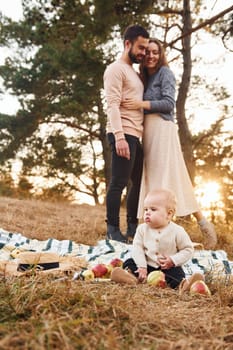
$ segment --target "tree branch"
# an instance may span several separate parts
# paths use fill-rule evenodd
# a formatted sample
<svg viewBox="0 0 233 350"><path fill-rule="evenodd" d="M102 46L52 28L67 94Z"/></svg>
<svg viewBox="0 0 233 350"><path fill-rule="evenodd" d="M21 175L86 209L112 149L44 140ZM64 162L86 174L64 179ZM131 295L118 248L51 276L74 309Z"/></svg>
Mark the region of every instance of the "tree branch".
<svg viewBox="0 0 233 350"><path fill-rule="evenodd" d="M198 137L197 135L196 139L197 140L193 142L193 148L196 149L201 143L202 145L203 140L207 139L208 137L213 135L213 133L214 135L217 129L218 131L219 125L226 119L225 117L221 117L220 119L215 122L207 132L203 133Z"/></svg>
<svg viewBox="0 0 233 350"><path fill-rule="evenodd" d="M226 14L232 11L233 11L233 6L230 7L224 10L218 14L214 16L209 19L208 19L197 26L188 31L184 33L180 36L166 45L167 46L172 47L176 42L193 33L197 31L202 28L212 24L218 19L222 17Z"/></svg>
<svg viewBox="0 0 233 350"><path fill-rule="evenodd" d="M99 137L99 133L97 132L91 131L91 130L76 124L76 123L65 120L49 120L49 123L53 123L55 124L59 123L61 124L65 124L65 125L75 129L81 130L87 133L87 134L96 138L96 137L98 138Z"/></svg>

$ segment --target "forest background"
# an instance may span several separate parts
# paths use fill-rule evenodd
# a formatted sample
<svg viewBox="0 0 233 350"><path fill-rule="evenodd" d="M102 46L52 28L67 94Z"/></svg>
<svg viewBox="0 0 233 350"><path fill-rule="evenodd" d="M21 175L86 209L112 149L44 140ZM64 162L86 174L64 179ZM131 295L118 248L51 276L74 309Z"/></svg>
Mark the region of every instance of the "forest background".
<svg viewBox="0 0 233 350"><path fill-rule="evenodd" d="M170 65L177 77L176 120L185 160L193 183L211 181L220 185L220 196L218 203L213 203L210 212L213 221L222 221L231 225L233 220L232 205L233 192L232 187L233 178L232 165L232 131L229 126L232 122L232 101L230 93L218 78L217 72L213 70L213 79L207 81L203 72L212 68L210 61L205 65L202 52L194 51L203 36L208 36L213 44L219 42L226 53L232 52L233 18L233 6L226 7L213 16L205 17L209 4L216 5L217 1L194 1L190 0L176 1L169 0L163 1L142 0L128 1L106 1L22 0L23 18L16 21L1 15L1 27L0 46L12 50L0 67L3 90L17 97L20 107L14 116L0 112L0 148L1 152L0 191L1 196L25 198L33 196L42 199L59 199L73 201L87 196L95 204L102 203L110 175L110 154L105 135L106 116L103 88L103 73L107 65L117 57L122 49L121 36L126 26L133 23L139 23L145 26L152 35L158 37L165 46ZM200 117L207 119L208 127L196 130L191 127L196 123L200 123ZM211 105L216 112L213 118L205 113L207 105ZM224 54L219 63L224 64ZM201 117L200 110L204 111Z"/></svg>

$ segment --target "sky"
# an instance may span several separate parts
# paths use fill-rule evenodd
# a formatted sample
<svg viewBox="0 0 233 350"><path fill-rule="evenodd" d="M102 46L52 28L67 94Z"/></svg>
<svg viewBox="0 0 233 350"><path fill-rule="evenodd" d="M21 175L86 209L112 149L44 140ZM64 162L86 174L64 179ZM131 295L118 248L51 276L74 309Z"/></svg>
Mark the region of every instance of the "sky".
<svg viewBox="0 0 233 350"><path fill-rule="evenodd" d="M3 14L12 18L15 20L17 20L21 18L22 16L22 11L21 0L0 0L0 10Z"/></svg>

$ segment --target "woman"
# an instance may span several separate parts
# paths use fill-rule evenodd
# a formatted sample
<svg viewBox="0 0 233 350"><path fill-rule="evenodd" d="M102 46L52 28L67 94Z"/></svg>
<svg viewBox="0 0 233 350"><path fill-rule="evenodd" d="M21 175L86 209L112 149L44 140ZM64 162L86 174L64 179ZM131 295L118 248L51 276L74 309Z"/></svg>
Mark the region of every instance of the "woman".
<svg viewBox="0 0 233 350"><path fill-rule="evenodd" d="M138 209L138 216L140 219L143 215L143 205L144 199L147 193L155 188L164 188L169 189L175 192L177 199L177 216L185 216L193 214L198 222L201 231L206 238L205 245L205 249L213 249L217 242L216 234L213 225L206 220L201 211L196 200L193 188L184 160L179 139L176 125L174 121L175 95L175 77L168 65L163 48L159 40L155 39L150 39L144 62L140 65L140 74L145 86L144 101L126 100L123 103L126 108L143 108L145 113L144 124L143 144L144 154L144 165Z"/></svg>

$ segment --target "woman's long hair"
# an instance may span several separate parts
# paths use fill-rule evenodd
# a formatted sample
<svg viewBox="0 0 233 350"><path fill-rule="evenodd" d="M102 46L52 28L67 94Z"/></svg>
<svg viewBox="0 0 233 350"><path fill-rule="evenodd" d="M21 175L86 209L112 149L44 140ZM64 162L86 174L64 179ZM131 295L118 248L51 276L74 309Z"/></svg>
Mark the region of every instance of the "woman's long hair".
<svg viewBox="0 0 233 350"><path fill-rule="evenodd" d="M156 72L163 66L168 66L167 58L166 57L164 48L162 44L158 39L152 38L149 41L149 43L154 43L158 46L159 50L159 59L156 67L155 68L155 72ZM145 87L147 86L147 84L149 76L147 69L144 64L145 61L143 60L144 61L140 64L139 68L141 80L142 80Z"/></svg>

